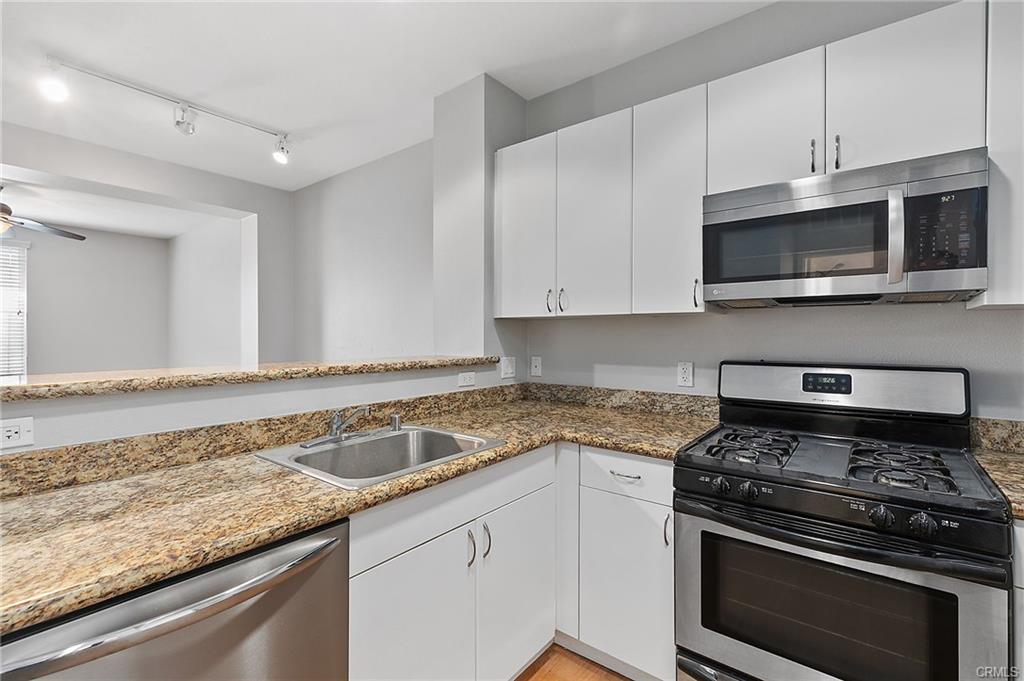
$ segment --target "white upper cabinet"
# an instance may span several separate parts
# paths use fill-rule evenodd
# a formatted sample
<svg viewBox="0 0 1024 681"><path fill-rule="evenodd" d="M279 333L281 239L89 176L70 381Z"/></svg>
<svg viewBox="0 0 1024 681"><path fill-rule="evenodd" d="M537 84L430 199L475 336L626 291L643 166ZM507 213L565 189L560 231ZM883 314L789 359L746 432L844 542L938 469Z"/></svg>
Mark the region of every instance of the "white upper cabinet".
<svg viewBox="0 0 1024 681"><path fill-rule="evenodd" d="M828 172L852 169L981 146L985 146L986 50L986 3L967 0L826 45ZM836 136L839 136L838 166L836 160Z"/></svg>
<svg viewBox="0 0 1024 681"><path fill-rule="evenodd" d="M477 560L477 672L478 680L512 680L552 639L555 631L556 571L556 538L555 534L556 486L552 484L498 509L476 521L476 534L479 554Z"/></svg>
<svg viewBox="0 0 1024 681"><path fill-rule="evenodd" d="M628 314L631 310L632 110L628 108L557 131L557 281L556 303L560 315Z"/></svg>
<svg viewBox="0 0 1024 681"><path fill-rule="evenodd" d="M1024 252L1024 123L1024 2L994 2L989 5L987 142L989 153L988 232L988 290L966 304L971 308L1024 308L1024 269L1021 265L1021 256ZM1024 585L1024 573L1016 584Z"/></svg>
<svg viewBox="0 0 1024 681"><path fill-rule="evenodd" d="M705 310L702 295L702 200L707 188L706 161L707 137L707 85L701 85L633 107L633 224L632 309L633 313L694 312Z"/></svg>
<svg viewBox="0 0 1024 681"><path fill-rule="evenodd" d="M825 94L825 47L819 47L708 83L708 143L707 174L708 194L741 188L786 181L824 172Z"/></svg>
<svg viewBox="0 0 1024 681"><path fill-rule="evenodd" d="M499 317L534 317L555 314L556 179L556 132L499 150L495 157L494 277L495 315Z"/></svg>

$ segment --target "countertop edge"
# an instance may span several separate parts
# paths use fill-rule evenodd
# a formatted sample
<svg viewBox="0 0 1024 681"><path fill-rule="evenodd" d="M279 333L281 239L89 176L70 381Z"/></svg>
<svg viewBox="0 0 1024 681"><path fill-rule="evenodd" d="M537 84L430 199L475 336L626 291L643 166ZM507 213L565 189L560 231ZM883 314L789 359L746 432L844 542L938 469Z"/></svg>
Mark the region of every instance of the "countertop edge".
<svg viewBox="0 0 1024 681"><path fill-rule="evenodd" d="M145 392L150 391L222 385L229 385L336 376L382 373L452 367L498 364L499 356L487 355L483 356L446 356L390 360L374 360L329 364L262 365L253 369L197 370L191 373L184 371L177 373L172 370L165 374L142 371L137 374L113 378L104 376L99 371L90 378L90 374L71 375L65 380L47 380L44 376L39 382L0 386L0 402L14 402L72 397Z"/></svg>

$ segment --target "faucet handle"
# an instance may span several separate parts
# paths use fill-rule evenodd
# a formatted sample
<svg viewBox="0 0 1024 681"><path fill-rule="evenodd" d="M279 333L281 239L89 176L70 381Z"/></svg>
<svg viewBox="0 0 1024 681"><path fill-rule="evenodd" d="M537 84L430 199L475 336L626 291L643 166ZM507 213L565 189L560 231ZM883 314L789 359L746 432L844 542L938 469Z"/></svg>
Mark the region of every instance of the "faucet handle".
<svg viewBox="0 0 1024 681"><path fill-rule="evenodd" d="M402 427L402 421L400 413L396 412L391 414L390 419L390 429L393 431L400 431Z"/></svg>

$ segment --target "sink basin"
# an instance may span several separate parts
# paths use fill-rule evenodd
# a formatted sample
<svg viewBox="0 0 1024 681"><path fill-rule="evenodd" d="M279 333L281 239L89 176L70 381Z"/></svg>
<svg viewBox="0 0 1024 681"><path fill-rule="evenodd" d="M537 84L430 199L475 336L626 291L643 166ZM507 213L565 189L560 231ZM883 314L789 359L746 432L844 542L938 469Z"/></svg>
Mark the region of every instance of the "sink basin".
<svg viewBox="0 0 1024 681"><path fill-rule="evenodd" d="M354 433L342 441L328 443L308 448L296 444L258 452L258 456L346 489L356 490L413 472L503 445L503 441L414 426L404 426L398 431L385 430L367 433Z"/></svg>

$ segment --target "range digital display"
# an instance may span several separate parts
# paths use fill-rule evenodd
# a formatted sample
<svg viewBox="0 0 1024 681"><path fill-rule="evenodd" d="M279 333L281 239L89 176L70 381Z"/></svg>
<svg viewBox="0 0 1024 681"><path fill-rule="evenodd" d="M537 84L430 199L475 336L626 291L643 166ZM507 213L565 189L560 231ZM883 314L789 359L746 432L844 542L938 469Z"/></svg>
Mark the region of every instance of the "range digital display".
<svg viewBox="0 0 1024 681"><path fill-rule="evenodd" d="M843 394L852 394L852 376L848 374L820 373L803 373L802 386L804 392Z"/></svg>

